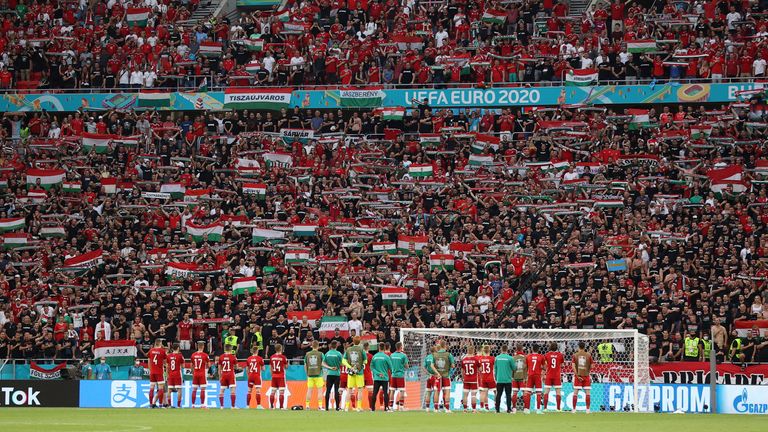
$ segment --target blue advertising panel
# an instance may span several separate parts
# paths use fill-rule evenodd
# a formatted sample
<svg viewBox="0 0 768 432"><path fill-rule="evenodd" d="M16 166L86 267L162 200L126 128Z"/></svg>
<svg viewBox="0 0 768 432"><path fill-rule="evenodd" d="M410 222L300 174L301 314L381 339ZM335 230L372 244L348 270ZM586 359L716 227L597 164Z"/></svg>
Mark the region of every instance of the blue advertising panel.
<svg viewBox="0 0 768 432"><path fill-rule="evenodd" d="M652 384L648 386L639 387L638 399L640 403L639 410L643 412L675 412L696 413L707 412L711 406L710 399L710 389L708 385L658 384ZM599 404L615 409L620 410L632 404L634 388L633 384L603 384L603 390L599 392L593 391L593 401L598 394L604 398Z"/></svg>
<svg viewBox="0 0 768 432"><path fill-rule="evenodd" d="M385 107L410 106L414 100L426 100L434 108L480 108L537 106L571 104L603 105L705 103L725 103L737 101L736 92L755 88L763 84L744 83L692 84L675 83L576 87L577 86L478 88L474 87L434 89L383 89L385 95L381 104ZM96 112L114 109L136 109L138 104L138 93L61 93L19 94L5 93L0 98L0 111L8 112L51 111L74 111L79 109ZM171 92L167 106L156 108L161 111L202 110L217 110L226 109L223 92ZM338 90L293 90L290 106L298 106L303 109L333 109L342 108Z"/></svg>
<svg viewBox="0 0 768 432"><path fill-rule="evenodd" d="M722 385L718 386L717 397L717 409L719 413L736 414L768 414L768 387L764 386L746 385Z"/></svg>
<svg viewBox="0 0 768 432"><path fill-rule="evenodd" d="M149 381L143 380L136 381L132 380L105 380L101 381L80 381L80 407L85 408L144 408L149 407L149 391L150 385ZM206 390L206 407L211 408L219 408L218 394L220 389L218 381L214 380L209 380ZM246 408L247 390L247 382L238 380L236 390L236 406L240 408ZM192 386L191 381L185 381L181 389L182 399L182 407L191 408L191 398ZM229 390L224 397L225 409L230 407ZM199 394L196 403L199 404Z"/></svg>

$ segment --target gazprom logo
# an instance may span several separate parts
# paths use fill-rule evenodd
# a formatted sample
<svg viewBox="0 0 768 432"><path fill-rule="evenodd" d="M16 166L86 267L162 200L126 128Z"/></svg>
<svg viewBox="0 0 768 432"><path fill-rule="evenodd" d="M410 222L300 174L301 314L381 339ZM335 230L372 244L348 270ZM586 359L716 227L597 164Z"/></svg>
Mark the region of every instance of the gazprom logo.
<svg viewBox="0 0 768 432"><path fill-rule="evenodd" d="M759 414L763 414L768 413L768 404L764 403L749 403L748 392L746 388L744 388L741 394L734 399L733 404L734 410L739 413Z"/></svg>

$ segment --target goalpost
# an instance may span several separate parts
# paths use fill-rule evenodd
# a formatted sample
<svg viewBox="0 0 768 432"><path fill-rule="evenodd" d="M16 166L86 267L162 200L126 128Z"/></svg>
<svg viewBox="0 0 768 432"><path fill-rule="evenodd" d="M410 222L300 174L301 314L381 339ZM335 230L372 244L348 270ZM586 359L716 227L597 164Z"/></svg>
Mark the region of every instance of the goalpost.
<svg viewBox="0 0 768 432"><path fill-rule="evenodd" d="M406 408L412 410L423 409L428 374L422 365L431 348L441 341L446 343L457 364L451 371L450 407L454 410L462 409L462 376L458 363L471 344L479 352L482 346L487 345L492 356L499 355L501 346L506 345L513 355L519 343L528 355L535 344L542 355L548 352L551 343L555 342L565 361L562 368L562 396L564 412L572 410L573 380L572 355L577 350L579 342L584 342L593 359L591 374L591 411L653 412L653 407L649 403L649 351L648 337L635 330L553 329L549 330L503 329L454 329L400 328L400 337L410 364L406 376L407 399ZM586 399L583 391L578 391L576 411L586 411ZM604 343L610 344L612 354L600 356L597 346ZM554 395L544 409L551 410L556 408ZM489 397L492 407L495 391L491 391ZM536 398L531 398L532 409ZM553 389L546 389L554 394ZM501 406L506 409L504 401Z"/></svg>

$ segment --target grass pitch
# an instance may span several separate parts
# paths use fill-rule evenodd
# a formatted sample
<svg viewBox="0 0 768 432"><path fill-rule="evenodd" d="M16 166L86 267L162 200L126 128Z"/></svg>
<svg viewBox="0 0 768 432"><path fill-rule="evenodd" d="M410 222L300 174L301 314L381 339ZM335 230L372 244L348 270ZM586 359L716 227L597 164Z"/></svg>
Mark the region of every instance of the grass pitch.
<svg viewBox="0 0 768 432"><path fill-rule="evenodd" d="M479 413L475 414L455 413L451 414L418 412L392 413L375 412L347 413L306 411L216 410L85 409L26 408L1 408L0 413L0 431L7 432L137 432L160 431L178 432L199 431L213 432L260 431L319 432L352 430L362 432L388 431L409 432L413 431L424 432L468 431L489 432L518 430L534 432L595 431L610 432L692 432L730 430L736 429L740 432L765 432L768 428L765 417L757 415L706 415L599 413L586 414L548 413L541 415Z"/></svg>

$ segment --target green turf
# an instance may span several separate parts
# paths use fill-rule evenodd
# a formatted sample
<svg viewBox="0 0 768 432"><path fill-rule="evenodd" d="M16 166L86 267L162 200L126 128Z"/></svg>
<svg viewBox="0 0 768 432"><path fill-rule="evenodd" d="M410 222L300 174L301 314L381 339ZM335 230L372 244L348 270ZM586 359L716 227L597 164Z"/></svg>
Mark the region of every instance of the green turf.
<svg viewBox="0 0 768 432"><path fill-rule="evenodd" d="M672 432L736 430L740 432L764 432L768 430L768 419L762 416L596 413L589 414L551 413L540 415L478 413L474 414L456 413L452 414L415 412L395 413L360 413L268 411L242 410L196 410L104 409L0 408L0 431L51 432L129 432L162 431L182 432L193 431L224 432L247 431L267 431L312 432L353 430L359 432L388 431L406 432L449 431L491 432L500 431L551 432L574 431L607 432Z"/></svg>

